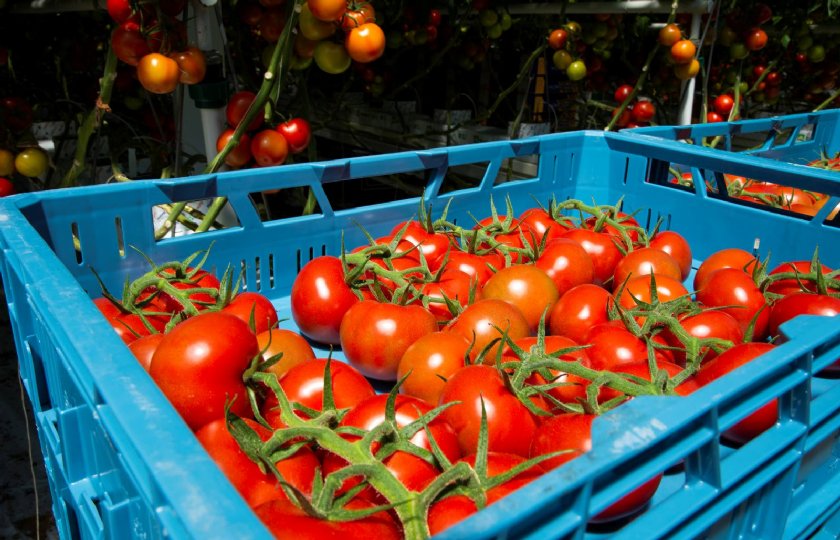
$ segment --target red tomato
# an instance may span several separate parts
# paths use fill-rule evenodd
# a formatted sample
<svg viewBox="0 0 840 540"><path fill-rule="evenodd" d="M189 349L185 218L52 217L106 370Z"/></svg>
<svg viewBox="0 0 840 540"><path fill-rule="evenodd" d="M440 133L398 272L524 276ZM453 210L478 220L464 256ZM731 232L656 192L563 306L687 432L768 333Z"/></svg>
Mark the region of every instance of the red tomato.
<svg viewBox="0 0 840 540"><path fill-rule="evenodd" d="M773 349L774 345L766 343L743 343L735 346L703 366L696 376L697 382L704 386ZM774 399L733 426L725 432L726 437L737 443L743 444L754 438L774 425L778 419L777 400Z"/></svg>
<svg viewBox="0 0 840 540"><path fill-rule="evenodd" d="M423 283L420 287L420 292L430 299L427 308L435 317L438 322L443 323L449 322L453 317L446 303L445 298L454 302L464 308L469 304L470 293L473 289L474 302L481 299L483 295L476 282L476 278L456 269L446 268L440 275L437 280Z"/></svg>
<svg viewBox="0 0 840 540"><path fill-rule="evenodd" d="M552 280L557 288L559 296L563 296L567 291L578 285L593 282L595 277L594 265L592 259L583 247L572 239L564 238L558 238L548 242L534 266L543 270Z"/></svg>
<svg viewBox="0 0 840 540"><path fill-rule="evenodd" d="M804 292L796 292L788 295L775 302L770 310L768 333L771 337L780 335L779 326L797 316L806 314L831 317L840 314L840 298Z"/></svg>
<svg viewBox="0 0 840 540"><path fill-rule="evenodd" d="M550 32L548 39L549 46L553 49L556 50L562 49L565 45L568 37L568 32L563 29L555 29Z"/></svg>
<svg viewBox="0 0 840 540"><path fill-rule="evenodd" d="M309 123L303 118L297 117L289 120L278 125L276 129L287 141L289 149L294 155L302 152L308 147L311 137L311 129Z"/></svg>
<svg viewBox="0 0 840 540"><path fill-rule="evenodd" d="M694 279L694 290L697 291L703 288L709 275L716 270L724 268L736 268L751 273L755 265L758 261L756 257L750 253L744 250L736 248L730 248L717 251L704 260L698 269Z"/></svg>
<svg viewBox="0 0 840 540"><path fill-rule="evenodd" d="M562 237L571 239L579 243L590 256L593 262L595 274L595 283L600 284L606 283L612 278L615 268L622 256L621 252L616 245L616 241L612 235L587 229L573 229L564 233Z"/></svg>
<svg viewBox="0 0 840 540"><path fill-rule="evenodd" d="M168 318L152 315L144 316L145 320L147 324L144 323L140 315L132 313L122 313L108 319L115 331L126 344L128 344L141 337L163 331L168 321ZM147 325L151 325L151 330Z"/></svg>
<svg viewBox="0 0 840 540"><path fill-rule="evenodd" d="M666 276L678 281L682 281L682 273L679 263L665 252L652 247L643 247L627 253L616 266L613 278L613 289L615 290L624 285L628 279L655 274L658 281L661 276Z"/></svg>
<svg viewBox="0 0 840 540"><path fill-rule="evenodd" d="M692 260L692 253L687 240L677 232L667 231L660 231L651 238L649 244L650 247L664 252L671 256L678 264L680 268L681 276L682 281L686 280L691 270Z"/></svg>
<svg viewBox="0 0 840 540"><path fill-rule="evenodd" d="M455 319L447 326L447 331L457 334L470 341L472 348L470 352L470 360L475 361L478 355L486 350L483 362L490 364L494 363L501 344L498 340L502 337L502 332L506 332L507 336L512 339L528 336L530 332L528 322L518 308L511 304L502 300L486 298L469 306Z"/></svg>
<svg viewBox="0 0 840 540"><path fill-rule="evenodd" d="M438 403L440 394L446 381L456 372L465 365L465 360L470 343L462 336L454 333L446 332L436 332L421 337L408 347L400 360L397 375L399 380L408 375L400 388L401 393L419 398L433 404Z"/></svg>
<svg viewBox="0 0 840 540"><path fill-rule="evenodd" d="M614 99L617 104L622 104L633 91L633 86L625 84L617 88L614 94Z"/></svg>
<svg viewBox="0 0 840 540"><path fill-rule="evenodd" d="M194 430L224 416L226 403L236 397L231 406L231 411L240 416L246 416L250 410L242 376L259 350L256 338L245 323L233 315L217 312L203 312L175 326L161 341L152 359L150 373L155 382L189 426Z"/></svg>
<svg viewBox="0 0 840 540"><path fill-rule="evenodd" d="M689 64L694 58L696 51L696 47L692 41L685 39L681 39L672 45L670 51L671 57L675 64Z"/></svg>
<svg viewBox="0 0 840 540"><path fill-rule="evenodd" d="M545 469L555 468L591 450L592 446L591 433L591 425L596 416L592 415L563 414L548 419L541 424L535 433L529 456L534 457L564 450L572 450L541 463ZM660 473L632 491L591 519L594 523L610 521L631 515L641 510L657 490L662 477Z"/></svg>
<svg viewBox="0 0 840 540"><path fill-rule="evenodd" d="M285 8L275 7L270 7L261 14L257 26L258 34L269 43L276 43L283 32L286 22L286 13Z"/></svg>
<svg viewBox="0 0 840 540"><path fill-rule="evenodd" d="M531 383L536 384L559 384L555 387L550 389L546 392L563 403L577 403L579 399L586 399L585 387L589 382L583 379L571 376L559 370L549 369L552 376L551 380L545 380L540 374L534 374ZM543 353L553 355L564 349L579 347L580 344L567 337L547 335L544 339L544 348ZM555 357L561 361L573 362L577 361L588 368L591 364L586 349L579 349L571 352L567 352ZM514 340L515 344L526 352L530 352L537 343L537 337L527 337ZM507 345L503 352L502 361L514 361L519 359L515 352ZM550 411L552 404L548 404Z"/></svg>
<svg viewBox="0 0 840 540"><path fill-rule="evenodd" d="M631 114L634 121L639 122L650 122L655 115L656 111L655 106L649 101L639 101L633 106Z"/></svg>
<svg viewBox="0 0 840 540"><path fill-rule="evenodd" d="M655 290L658 302L662 303L677 299L677 298L687 296L688 292L679 279L664 275L649 275L632 278L627 281L618 300L620 305L628 309L632 309L637 306L637 302L646 303L653 303L653 294L652 285L655 280Z"/></svg>
<svg viewBox="0 0 840 540"><path fill-rule="evenodd" d="M627 235L634 244L639 240L639 233L636 228L640 227L638 221L632 216L623 212L615 212L614 219L624 228ZM597 232L603 232L614 237L620 246L625 243L618 227L605 222L602 228L597 229ZM599 219L595 216L591 216L584 221L584 228L595 230Z"/></svg>
<svg viewBox="0 0 840 540"><path fill-rule="evenodd" d="M502 377L496 368L484 365L469 365L457 372L446 382L440 397L440 404L455 403L442 413L443 418L456 432L462 453L467 454L476 452L481 421L482 401L486 412L488 431L488 450L494 452L512 453L522 456L528 456L531 437L536 426L536 421L526 407L507 388Z"/></svg>
<svg viewBox="0 0 840 540"><path fill-rule="evenodd" d="M800 260L782 263L771 271L769 275L772 276L781 273L789 273L800 274L799 279L795 278L777 280L771 283L766 289L770 292L785 295L800 291L816 292L816 285L813 280L807 279L803 275L811 273L811 261ZM820 272L824 274L832 273L833 269L821 264Z"/></svg>
<svg viewBox="0 0 840 540"><path fill-rule="evenodd" d="M413 221L399 223L391 230L391 235L396 235L402 231L401 239L408 242L411 246L418 246L418 249L422 254L430 268L438 269L444 258L450 248L450 237L442 233L436 233L427 231L424 225L418 221ZM416 259L420 261L419 254Z"/></svg>
<svg viewBox="0 0 840 540"><path fill-rule="evenodd" d="M331 256L324 256L313 259L301 269L292 286L290 302L292 315L302 334L318 342L336 345L340 343L340 327L343 316L359 299L345 282L341 260Z"/></svg>
<svg viewBox="0 0 840 540"><path fill-rule="evenodd" d="M578 343L585 343L588 332L594 326L608 321L608 306L612 299L610 293L603 288L593 284L584 284L572 288L561 297L552 309L549 318L549 328L550 334L568 337Z"/></svg>
<svg viewBox="0 0 840 540"><path fill-rule="evenodd" d="M107 0L106 4L106 8L109 14L115 22L119 24L125 22L134 15L134 10L129 0Z"/></svg>
<svg viewBox="0 0 840 540"><path fill-rule="evenodd" d="M734 100L732 96L728 94L721 94L714 99L713 106L714 110L722 117L725 119L729 118L730 113L734 106Z"/></svg>
<svg viewBox="0 0 840 540"><path fill-rule="evenodd" d="M735 268L723 268L710 274L704 287L696 292L697 301L709 307L716 307L734 317L739 323L745 335L750 324L754 325L752 336L754 341L759 340L766 336L769 312L764 296L751 277L744 272Z"/></svg>
<svg viewBox="0 0 840 540"><path fill-rule="evenodd" d="M560 237L563 231L569 229L572 225L570 221L561 223L554 220L548 212L541 208L531 208L524 211L519 217L519 221L527 226L534 236L536 243L539 243L545 236L547 241Z"/></svg>
<svg viewBox="0 0 840 540"><path fill-rule="evenodd" d="M14 194L15 192L14 184L8 179L0 176L0 197L5 197Z"/></svg>
<svg viewBox="0 0 840 540"><path fill-rule="evenodd" d="M454 268L464 272L471 276L475 276L479 285L483 286L492 276L495 270L505 267L505 262L503 256L495 252L482 255L455 250L452 250L449 255L447 265L448 268ZM430 264L430 267L433 271L438 270Z"/></svg>
<svg viewBox="0 0 840 540"><path fill-rule="evenodd" d="M748 32L745 38L745 44L750 51L757 51L764 48L766 46L768 39L767 33L762 29L758 27L754 27Z"/></svg>
<svg viewBox="0 0 840 540"><path fill-rule="evenodd" d="M280 381L280 385L290 402L299 404L318 411L323 410L324 388L323 384L327 363L327 359L315 359L297 365L289 369ZM339 361L330 361L330 376L335 407L339 409L349 408L376 393L369 381L356 370L347 364ZM262 407L263 415L272 426L281 427L279 412L276 408L278 404L275 396L269 391Z"/></svg>
<svg viewBox="0 0 840 540"><path fill-rule="evenodd" d="M517 265L501 269L489 279L482 289L482 297L487 298L493 298L505 301L516 307L524 316L527 322L531 333L535 333L542 317L546 316L559 297L557 288L553 281L544 270L536 266L530 265Z"/></svg>
<svg viewBox="0 0 840 540"><path fill-rule="evenodd" d="M222 309L222 312L232 314L247 324L251 327L251 319L253 315L254 327L254 333L259 334L273 328L278 322L278 316L276 310L270 300L260 293L246 291L237 294L229 304Z"/></svg>
<svg viewBox="0 0 840 540"><path fill-rule="evenodd" d="M280 379L288 370L297 365L315 359L314 351L307 341L297 333L287 329L273 328L256 334L259 347L265 360L282 353L281 359L276 363L266 370L275 374Z"/></svg>
<svg viewBox="0 0 840 540"><path fill-rule="evenodd" d="M143 35L140 26L137 21L127 20L120 24L112 31L111 38L111 45L118 59L132 66L137 66L141 58L152 52L152 49Z"/></svg>
<svg viewBox="0 0 840 540"><path fill-rule="evenodd" d="M288 144L284 136L280 133L271 129L264 129L255 134L251 141L250 149L256 163L259 167L277 166L285 162L289 151Z"/></svg>
<svg viewBox="0 0 840 540"><path fill-rule="evenodd" d="M591 345L585 350L590 360L590 365L593 369L600 370L621 371L625 365L647 361L648 355L646 342L635 336L619 323L603 323L591 328L585 343Z"/></svg>
<svg viewBox="0 0 840 540"><path fill-rule="evenodd" d="M282 500L273 500L256 507L254 512L277 540L322 540L326 538L340 538L344 540L401 540L403 536L402 529L394 518L387 511L380 511L366 517L352 521L328 521L310 516L293 503ZM373 503L360 499L353 499L343 507L348 510L362 510L372 507Z"/></svg>
<svg viewBox="0 0 840 540"><path fill-rule="evenodd" d="M372 5L367 2L355 2L356 9L348 9L343 15L341 19L341 26L344 31L348 32L355 28L360 26L365 23L371 22L375 22L375 11Z"/></svg>
<svg viewBox="0 0 840 540"><path fill-rule="evenodd" d="M196 437L229 480L252 508L272 500L287 500L285 493L280 487L274 475L260 470L259 466L250 459L240 447L237 441L228 431L224 418L208 423L196 432ZM312 485L316 470L321 466L312 449L303 445L295 454L288 458L274 463L284 480L305 494L311 494ZM246 423L265 441L269 439L272 433L254 421L245 418Z"/></svg>
<svg viewBox="0 0 840 540"><path fill-rule="evenodd" d="M168 269L158 273L159 277L166 279L173 288L186 292L197 289L214 289L218 291L220 284L219 280L212 274L206 271L188 268L189 278L185 275L176 276L174 272ZM156 310L168 313L179 313L183 311L184 307L177 297L165 290L152 286L143 291L138 298L134 305L140 305L145 299L150 297L149 304L144 307L146 311ZM195 292L187 294L187 298L197 310L201 311L215 304L217 299L211 294L207 292Z"/></svg>
<svg viewBox="0 0 840 540"><path fill-rule="evenodd" d="M169 56L174 59L178 65L180 74L179 78L179 82L189 85L201 83L206 75L206 59L203 52L196 47L188 47L186 50L172 53Z"/></svg>
<svg viewBox="0 0 840 540"><path fill-rule="evenodd" d="M151 363L152 357L160 342L163 338L165 334L159 333L147 335L137 339L128 344L128 348L138 360L146 371L149 371Z"/></svg>
<svg viewBox="0 0 840 540"><path fill-rule="evenodd" d="M396 380L399 362L407 348L415 341L424 335L437 331L437 323L433 314L421 306L389 304L370 300L365 300L353 305L345 314L340 325L340 343L349 363L366 376L382 380Z"/></svg>
<svg viewBox="0 0 840 540"><path fill-rule="evenodd" d="M347 9L346 0L307 0L307 4L309 9L316 18L323 21L339 21Z"/></svg>
<svg viewBox="0 0 840 540"><path fill-rule="evenodd" d="M680 324L689 335L700 339L713 338L731 341L734 345L743 341L743 331L737 320L727 313L717 310L707 310L695 315L686 316L680 320ZM675 361L682 365L686 362L685 344L681 343L672 333L666 330L661 334L668 345L678 349L673 351ZM706 363L716 357L717 353L709 347L704 346L699 348L699 353Z"/></svg>
<svg viewBox="0 0 840 540"><path fill-rule="evenodd" d="M229 152L225 158L225 163L232 168L238 168L244 166L250 161L252 156L250 148L251 138L245 133L243 133L238 144ZM227 129L222 132L217 140L217 152L221 152L223 148L227 145L229 140L234 136L234 129Z"/></svg>
<svg viewBox="0 0 840 540"><path fill-rule="evenodd" d="M256 98L256 94L249 91L239 91L231 96L226 107L226 117L228 124L234 128L237 127ZM254 131L262 125L263 117L261 114L257 114L247 126L246 131Z"/></svg>

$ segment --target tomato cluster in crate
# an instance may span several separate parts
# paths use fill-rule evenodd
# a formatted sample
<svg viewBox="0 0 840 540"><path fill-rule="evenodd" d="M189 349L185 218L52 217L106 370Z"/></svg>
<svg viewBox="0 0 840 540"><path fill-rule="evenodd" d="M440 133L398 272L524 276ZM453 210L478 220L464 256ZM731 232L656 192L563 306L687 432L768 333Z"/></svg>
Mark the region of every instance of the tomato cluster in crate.
<svg viewBox="0 0 840 540"><path fill-rule="evenodd" d="M336 256L317 257L303 267L291 287L291 313L303 336L280 327L272 302L258 293L240 292L230 270L219 280L203 270L197 258L156 267L126 286L120 301L109 294L95 301L245 500L272 531L292 535L297 530L355 530L361 535L422 537L442 531L552 469L590 450L593 418L639 395L685 395L775 348L781 324L800 314L832 316L840 313L840 277L817 258L772 265L741 249L723 249L706 258L691 279L692 249L678 231L648 231L619 207L553 200L514 217L510 206L465 228L422 207L418 219L397 224L390 234ZM662 470L594 517L592 523L611 522L641 512L660 484ZM774 399L730 428L724 436L730 444L744 444L776 423L777 405ZM347 363L317 357L309 341L321 347L340 346ZM389 395L377 395L369 379L396 382Z"/></svg>

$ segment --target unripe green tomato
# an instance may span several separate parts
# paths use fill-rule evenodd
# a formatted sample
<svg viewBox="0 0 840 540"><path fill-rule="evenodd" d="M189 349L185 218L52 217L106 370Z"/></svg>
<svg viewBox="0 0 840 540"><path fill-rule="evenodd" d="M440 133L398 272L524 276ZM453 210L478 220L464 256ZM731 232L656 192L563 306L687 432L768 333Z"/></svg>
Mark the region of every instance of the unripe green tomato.
<svg viewBox="0 0 840 540"><path fill-rule="evenodd" d="M503 31L500 23L496 23L488 28L487 31L488 37L491 39L497 39L501 36Z"/></svg>
<svg viewBox="0 0 840 540"><path fill-rule="evenodd" d="M598 38L602 38L606 36L609 30L609 28L606 23L602 22L596 22L592 28L592 34Z"/></svg>
<svg viewBox="0 0 840 540"><path fill-rule="evenodd" d="M731 28L725 25L719 32L718 37L718 41L722 46L729 47L734 43L737 38L737 33Z"/></svg>
<svg viewBox="0 0 840 540"><path fill-rule="evenodd" d="M479 22L483 27L488 28L494 25L498 22L498 14L495 10L491 9L486 9L481 11L479 15Z"/></svg>
<svg viewBox="0 0 840 540"><path fill-rule="evenodd" d="M578 81L582 79L586 76L587 72L585 63L581 60L574 60L566 69L566 73L569 79L573 81Z"/></svg>
<svg viewBox="0 0 840 540"><path fill-rule="evenodd" d="M814 45L808 49L807 54L808 60L813 63L819 63L825 60L826 54L825 48L821 45Z"/></svg>
<svg viewBox="0 0 840 540"><path fill-rule="evenodd" d="M796 44L797 48L800 52L804 52L811 48L814 43L813 37L809 34L798 39Z"/></svg>
<svg viewBox="0 0 840 540"><path fill-rule="evenodd" d="M729 50L731 58L735 60L741 60L745 58L749 55L749 50L743 42L735 42L730 46Z"/></svg>
<svg viewBox="0 0 840 540"><path fill-rule="evenodd" d="M573 21L569 21L564 27L572 38L576 38L580 36L582 31L582 28L579 22Z"/></svg>
<svg viewBox="0 0 840 540"><path fill-rule="evenodd" d="M303 58L293 54L290 61L290 69L296 71L302 71L308 68L313 62L313 57Z"/></svg>
<svg viewBox="0 0 840 540"><path fill-rule="evenodd" d="M499 23L503 31L509 30L512 25L512 17L507 11L503 11L499 18Z"/></svg>
<svg viewBox="0 0 840 540"><path fill-rule="evenodd" d="M568 51L561 49L554 52L552 59L553 63L557 69L566 70L573 61L572 55Z"/></svg>
<svg viewBox="0 0 840 540"><path fill-rule="evenodd" d="M764 93L762 92L756 92L753 96L752 95L753 99L756 103L764 103L766 98Z"/></svg>
<svg viewBox="0 0 840 540"><path fill-rule="evenodd" d="M746 93L749 89L749 87L748 83L744 81L745 82L741 82L739 86L739 90L742 95Z"/></svg>
<svg viewBox="0 0 840 540"><path fill-rule="evenodd" d="M314 60L317 66L326 73L333 74L340 74L347 70L350 66L352 61L344 46L340 44L329 41L321 41L316 45L314 53Z"/></svg>
<svg viewBox="0 0 840 540"><path fill-rule="evenodd" d="M726 72L726 82L731 85L736 83L738 79L738 75L737 71L733 70L731 70Z"/></svg>
<svg viewBox="0 0 840 540"><path fill-rule="evenodd" d="M609 49L605 49L600 53L601 57L605 60L607 60L611 58L611 52Z"/></svg>

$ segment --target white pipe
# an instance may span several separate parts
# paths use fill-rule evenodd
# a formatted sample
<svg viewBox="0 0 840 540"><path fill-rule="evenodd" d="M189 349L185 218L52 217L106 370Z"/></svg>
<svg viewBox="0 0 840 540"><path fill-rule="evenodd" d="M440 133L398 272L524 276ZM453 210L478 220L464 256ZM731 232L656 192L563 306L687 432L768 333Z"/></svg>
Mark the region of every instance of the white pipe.
<svg viewBox="0 0 840 540"><path fill-rule="evenodd" d="M681 93L682 97L679 109L677 124L681 125L686 125L691 124L695 89L696 85L696 77L686 80L681 86ZM691 20L690 39L699 47L703 45L699 43L700 33L701 17L696 14L693 14Z"/></svg>
<svg viewBox="0 0 840 540"><path fill-rule="evenodd" d="M627 0L622 2L613 1L609 2L601 1L568 3L565 10L566 14L633 13L670 13L672 4L671 0ZM507 6L508 11L512 14L519 15L558 14L561 10L561 4L557 2L514 4ZM710 13L714 5L714 0L693 0L685 2L680 2L679 13L697 14Z"/></svg>

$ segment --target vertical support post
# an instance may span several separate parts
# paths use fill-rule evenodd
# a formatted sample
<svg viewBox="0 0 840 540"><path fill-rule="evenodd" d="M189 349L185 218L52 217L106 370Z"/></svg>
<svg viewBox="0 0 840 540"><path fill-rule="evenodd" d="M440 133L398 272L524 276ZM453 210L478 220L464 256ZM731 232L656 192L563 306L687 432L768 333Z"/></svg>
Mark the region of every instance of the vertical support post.
<svg viewBox="0 0 840 540"><path fill-rule="evenodd" d="M691 123L695 89L696 85L696 77L683 82L681 86L681 99L680 103L677 123L680 125L686 125ZM703 44L698 43L700 36L701 17L697 14L692 14L691 18L690 39L698 45L698 51Z"/></svg>

